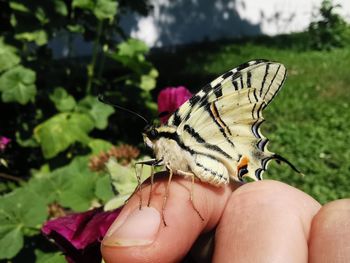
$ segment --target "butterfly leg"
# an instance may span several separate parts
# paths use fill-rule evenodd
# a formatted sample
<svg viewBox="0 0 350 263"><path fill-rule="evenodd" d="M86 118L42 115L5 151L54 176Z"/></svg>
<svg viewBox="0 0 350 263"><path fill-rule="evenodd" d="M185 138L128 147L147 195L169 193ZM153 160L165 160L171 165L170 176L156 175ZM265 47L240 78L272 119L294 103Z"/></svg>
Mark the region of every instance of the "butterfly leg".
<svg viewBox="0 0 350 263"><path fill-rule="evenodd" d="M149 196L147 205L148 207L150 206L152 193L154 181L154 165L151 165L151 174L150 178L151 182Z"/></svg>
<svg viewBox="0 0 350 263"><path fill-rule="evenodd" d="M203 222L204 220L204 219L197 208L194 203L194 187L195 181L194 183L195 176L193 173L191 178L192 180L191 189L190 196L190 200L194 210L195 210L198 215Z"/></svg>
<svg viewBox="0 0 350 263"><path fill-rule="evenodd" d="M162 165L162 159L158 160L154 159L150 159L148 160L140 161L135 163L135 172L138 184L135 190L132 195L124 202L127 203L130 198L134 195L134 193L139 193L140 200L139 203L139 209L141 209L142 205L142 200L143 202L142 195L142 175L143 165L150 165L152 169L151 174L151 186L150 193L148 201L147 206L150 206L151 196L152 191L154 182L154 166L157 166ZM138 173L136 165L141 165L141 169L139 173Z"/></svg>
<svg viewBox="0 0 350 263"><path fill-rule="evenodd" d="M190 199L193 209L194 209L202 221L204 221L204 220L203 216L202 216L197 208L194 203L194 196L195 174L194 174L190 172L186 172L178 170L177 169L177 174L185 177L186 178L191 177L191 184Z"/></svg>
<svg viewBox="0 0 350 263"><path fill-rule="evenodd" d="M167 226L165 219L164 214L165 209L167 200L169 195L169 188L172 178L173 174L173 170L170 168L169 164L166 164L166 168L169 172L169 176L165 191L164 200L163 198L162 213L162 219L165 226Z"/></svg>
<svg viewBox="0 0 350 263"><path fill-rule="evenodd" d="M137 172L136 165L135 166L135 173L137 178L137 182L138 184L136 190L136 191L139 195L139 208L141 211L142 205L142 185L141 178L143 167L143 163L141 163L141 168L140 173Z"/></svg>
<svg viewBox="0 0 350 263"><path fill-rule="evenodd" d="M128 203L128 202L134 194L138 193L138 192L143 189L142 188L140 183L141 179L139 179L139 175L138 174L136 165L140 163L136 163L134 167L135 171L136 179L137 177L138 184L130 196L124 201L124 205ZM141 196L140 205L139 204L140 208L142 203L142 198Z"/></svg>

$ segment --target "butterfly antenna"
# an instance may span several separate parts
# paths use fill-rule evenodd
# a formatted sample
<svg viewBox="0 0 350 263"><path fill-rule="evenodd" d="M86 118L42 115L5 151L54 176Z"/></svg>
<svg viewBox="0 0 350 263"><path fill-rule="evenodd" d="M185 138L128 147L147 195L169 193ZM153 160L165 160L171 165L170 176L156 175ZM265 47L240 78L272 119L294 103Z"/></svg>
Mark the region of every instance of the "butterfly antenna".
<svg viewBox="0 0 350 263"><path fill-rule="evenodd" d="M303 176L305 175L297 169L293 164L283 157L277 154L275 154L274 153L273 158L277 160L277 162L280 162L281 161L287 164L296 172L302 175Z"/></svg>
<svg viewBox="0 0 350 263"><path fill-rule="evenodd" d="M101 102L114 107L115 108L120 109L129 113L137 116L142 119L142 120L146 122L146 124L149 124L149 121L144 117L138 113L131 110L123 107L119 105L114 104L109 101L105 100L104 96L101 94L98 95L98 100Z"/></svg>

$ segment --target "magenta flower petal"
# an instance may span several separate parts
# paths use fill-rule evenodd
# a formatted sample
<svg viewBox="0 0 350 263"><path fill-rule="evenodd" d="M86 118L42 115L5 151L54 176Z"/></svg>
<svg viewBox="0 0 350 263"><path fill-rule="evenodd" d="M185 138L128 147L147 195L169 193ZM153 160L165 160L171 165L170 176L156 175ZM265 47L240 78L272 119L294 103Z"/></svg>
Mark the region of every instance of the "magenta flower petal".
<svg viewBox="0 0 350 263"><path fill-rule="evenodd" d="M161 122L164 123L167 121L171 114L175 112L180 106L190 98L192 97L192 95L190 91L183 86L178 86L180 87L168 87L164 89L159 93L158 98L158 112L161 113L168 113L164 116L161 116Z"/></svg>
<svg viewBox="0 0 350 263"><path fill-rule="evenodd" d="M54 240L55 242L66 256L69 262L101 262L100 243L108 229L120 212L122 208L116 209L118 210L104 212L101 207L81 213L75 213L46 222L42 228L42 233L47 237Z"/></svg>
<svg viewBox="0 0 350 263"><path fill-rule="evenodd" d="M0 136L0 151L4 151L7 147L8 145L11 141L11 139L4 136Z"/></svg>

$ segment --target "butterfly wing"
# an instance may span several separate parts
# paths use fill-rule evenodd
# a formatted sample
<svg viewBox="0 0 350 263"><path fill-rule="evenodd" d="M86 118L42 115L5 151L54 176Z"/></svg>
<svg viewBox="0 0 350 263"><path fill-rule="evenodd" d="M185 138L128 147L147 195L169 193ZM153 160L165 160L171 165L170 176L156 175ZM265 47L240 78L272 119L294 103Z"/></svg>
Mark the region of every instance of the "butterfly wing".
<svg viewBox="0 0 350 263"><path fill-rule="evenodd" d="M242 176L247 176L255 180L260 180L262 173L267 167L268 162L276 156L266 149L267 139L261 134L259 127L263 121L262 110L270 103L281 87L286 77L286 68L281 64L263 60L255 60L244 64L222 75L206 86L178 109L169 119L167 125L172 126L177 126L177 133L182 139L184 144L192 150L195 162L192 169L199 178L217 184L226 183L229 177L235 180L242 180Z"/></svg>

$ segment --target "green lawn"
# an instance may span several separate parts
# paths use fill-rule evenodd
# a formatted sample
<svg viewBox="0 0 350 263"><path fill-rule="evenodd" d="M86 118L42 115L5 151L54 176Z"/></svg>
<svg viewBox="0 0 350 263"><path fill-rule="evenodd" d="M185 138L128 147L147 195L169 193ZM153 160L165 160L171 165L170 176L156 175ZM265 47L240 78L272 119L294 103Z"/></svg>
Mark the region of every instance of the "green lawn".
<svg viewBox="0 0 350 263"><path fill-rule="evenodd" d="M276 45L258 44L254 42L237 44L221 43L193 46L180 49L171 54L156 56L152 59L160 71L160 86L184 84L194 92L216 76L246 61L257 58L263 58L280 62L286 65L288 72L288 77L284 87L274 101L265 111L265 122L262 129L264 134L270 139L269 149L285 157L299 168L305 174L305 178L294 172L286 165L271 164L264 177L283 181L307 192L323 203L336 199L350 196L350 144L350 89L348 85L350 81L350 46L328 52L314 51L301 51L295 48L281 48Z"/></svg>

